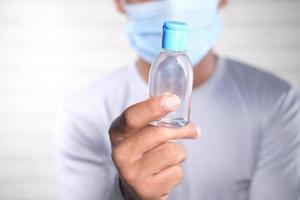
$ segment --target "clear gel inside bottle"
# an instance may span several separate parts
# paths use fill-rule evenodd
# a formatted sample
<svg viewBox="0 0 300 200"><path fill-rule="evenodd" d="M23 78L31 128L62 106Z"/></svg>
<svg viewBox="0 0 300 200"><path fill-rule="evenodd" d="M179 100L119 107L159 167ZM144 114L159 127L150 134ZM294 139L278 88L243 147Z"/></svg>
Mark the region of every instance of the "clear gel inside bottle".
<svg viewBox="0 0 300 200"><path fill-rule="evenodd" d="M183 127L189 123L190 107L190 102L192 90L193 80L193 73L192 66L188 57L185 52L186 41L185 38L175 38L181 35L173 31L173 32L166 34L164 33L164 37L171 37L167 34L173 34L174 32L175 36L166 42L164 43L165 38L163 38L163 49L158 56L154 62L152 63L149 75L149 88L150 96L159 96L167 92L172 93L176 95L180 98L181 102L180 106L174 111L168 114L160 119L151 122L152 125L160 126L179 127ZM178 22L167 22L168 23L176 23L177 26L183 24L186 26L186 24ZM175 44L177 43L184 39L183 43ZM181 37L185 37L186 34L182 34ZM177 27L175 26L171 26L173 29ZM164 25L164 32L166 24L166 23ZM177 29L174 31L178 31Z"/></svg>

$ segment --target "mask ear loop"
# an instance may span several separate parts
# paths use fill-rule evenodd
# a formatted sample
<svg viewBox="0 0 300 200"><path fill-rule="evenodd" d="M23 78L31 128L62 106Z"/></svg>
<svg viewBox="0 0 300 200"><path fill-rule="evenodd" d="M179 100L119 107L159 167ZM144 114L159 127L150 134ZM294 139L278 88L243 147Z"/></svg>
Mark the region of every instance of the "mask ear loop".
<svg viewBox="0 0 300 200"><path fill-rule="evenodd" d="M129 6L127 2L125 1L127 0L120 0L120 3L123 8L125 12L126 13L127 13L128 7Z"/></svg>
<svg viewBox="0 0 300 200"><path fill-rule="evenodd" d="M126 6L129 4L125 1L127 0L120 0L120 1L122 5L122 6ZM150 2L161 1L168 1L166 0L150 0Z"/></svg>
<svg viewBox="0 0 300 200"><path fill-rule="evenodd" d="M120 2L121 6L124 8L125 12L128 5L126 1L127 0L120 0Z"/></svg>
<svg viewBox="0 0 300 200"><path fill-rule="evenodd" d="M122 6L126 6L128 4L124 1L126 0L120 0L120 2Z"/></svg>

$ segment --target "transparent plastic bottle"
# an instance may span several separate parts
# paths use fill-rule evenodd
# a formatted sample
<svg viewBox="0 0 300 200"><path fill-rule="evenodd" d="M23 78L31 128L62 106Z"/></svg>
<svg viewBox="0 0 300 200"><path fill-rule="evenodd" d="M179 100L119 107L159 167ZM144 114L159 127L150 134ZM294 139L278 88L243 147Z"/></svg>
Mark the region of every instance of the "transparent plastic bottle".
<svg viewBox="0 0 300 200"><path fill-rule="evenodd" d="M159 126L182 127L189 123L190 107L190 103L193 81L193 72L191 63L186 53L187 29L187 24L180 22L165 22L163 28L163 35L162 50L151 66L149 77L149 88L150 96L159 96L167 92L175 93L180 98L181 102L180 106L174 111L159 119L150 123L153 125Z"/></svg>

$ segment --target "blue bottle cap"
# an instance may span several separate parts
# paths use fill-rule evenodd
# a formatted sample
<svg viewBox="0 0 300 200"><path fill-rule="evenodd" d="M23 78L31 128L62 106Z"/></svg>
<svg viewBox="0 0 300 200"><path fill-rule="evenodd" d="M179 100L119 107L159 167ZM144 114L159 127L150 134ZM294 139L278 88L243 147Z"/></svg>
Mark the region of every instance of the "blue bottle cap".
<svg viewBox="0 0 300 200"><path fill-rule="evenodd" d="M188 26L187 24L183 22L173 21L168 21L164 23L163 27L163 31L162 48L165 49L173 51L184 51L186 50L187 42L187 36Z"/></svg>

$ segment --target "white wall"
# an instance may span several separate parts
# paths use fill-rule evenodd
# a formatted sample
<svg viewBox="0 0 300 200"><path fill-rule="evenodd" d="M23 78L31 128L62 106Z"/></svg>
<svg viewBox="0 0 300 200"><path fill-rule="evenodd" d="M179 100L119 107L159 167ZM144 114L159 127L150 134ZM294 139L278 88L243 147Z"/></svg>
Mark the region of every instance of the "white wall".
<svg viewBox="0 0 300 200"><path fill-rule="evenodd" d="M125 35L123 30L125 19L116 13L111 0L0 0L0 199L11 200L41 200L57 199L57 194L52 155L53 127L56 109L65 96L82 87L100 74L111 71L133 59L134 55L132 51L128 49ZM261 66L296 84L300 85L300 0L232 0L226 11L222 12L225 19L225 28L224 33L217 46L217 52Z"/></svg>

